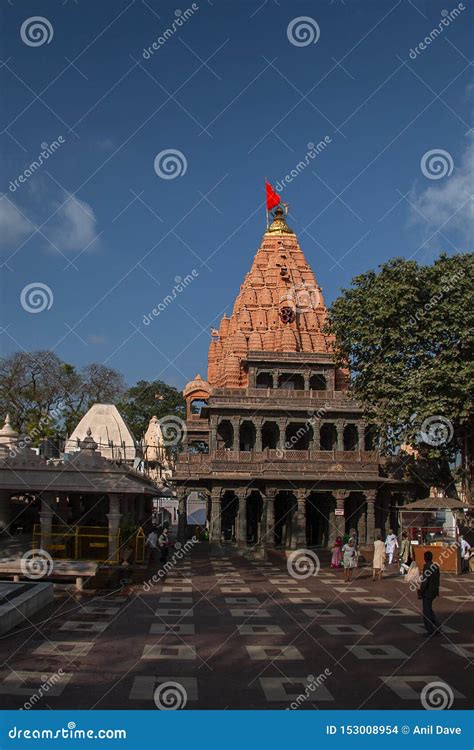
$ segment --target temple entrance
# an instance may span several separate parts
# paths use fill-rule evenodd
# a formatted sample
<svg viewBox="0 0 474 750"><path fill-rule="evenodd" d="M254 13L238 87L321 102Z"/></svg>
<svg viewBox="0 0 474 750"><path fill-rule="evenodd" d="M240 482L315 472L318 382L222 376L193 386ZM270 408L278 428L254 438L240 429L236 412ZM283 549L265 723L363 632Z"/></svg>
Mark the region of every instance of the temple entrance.
<svg viewBox="0 0 474 750"><path fill-rule="evenodd" d="M262 528L261 528L263 504L261 496L259 492L254 489L247 498L246 501L247 527L247 543L253 544L257 543L262 536Z"/></svg>
<svg viewBox="0 0 474 750"><path fill-rule="evenodd" d="M327 493L311 493L306 502L306 538L308 546L327 547L329 538L329 505Z"/></svg>
<svg viewBox="0 0 474 750"><path fill-rule="evenodd" d="M292 532L293 520L297 504L294 496L291 492L279 491L275 498L275 546L290 547L292 536Z"/></svg>
<svg viewBox="0 0 474 750"><path fill-rule="evenodd" d="M351 493L344 503L345 519L345 532L348 533L352 528L359 532L358 524L361 513L361 507L365 500L360 494Z"/></svg>
<svg viewBox="0 0 474 750"><path fill-rule="evenodd" d="M223 541L235 541L235 536L236 520L238 508L238 500L235 494L232 490L228 490L223 493L221 504L221 537Z"/></svg>

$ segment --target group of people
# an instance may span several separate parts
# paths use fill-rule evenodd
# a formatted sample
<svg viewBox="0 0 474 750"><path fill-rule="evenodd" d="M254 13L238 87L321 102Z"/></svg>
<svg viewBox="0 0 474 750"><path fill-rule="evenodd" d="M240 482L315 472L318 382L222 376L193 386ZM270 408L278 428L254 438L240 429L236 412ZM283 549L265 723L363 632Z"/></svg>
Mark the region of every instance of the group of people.
<svg viewBox="0 0 474 750"><path fill-rule="evenodd" d="M146 539L147 554L148 564L154 564L159 561L161 565L166 562L169 550L168 527L165 523L162 527L154 526Z"/></svg>

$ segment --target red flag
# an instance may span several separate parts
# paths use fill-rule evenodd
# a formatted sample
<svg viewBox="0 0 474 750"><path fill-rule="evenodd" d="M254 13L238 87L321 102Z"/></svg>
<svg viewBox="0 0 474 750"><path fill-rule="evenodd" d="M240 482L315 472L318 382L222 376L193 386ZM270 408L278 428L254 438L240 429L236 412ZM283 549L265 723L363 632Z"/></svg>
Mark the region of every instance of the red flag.
<svg viewBox="0 0 474 750"><path fill-rule="evenodd" d="M265 180L266 196L266 205L268 211L272 209L277 206L280 202L280 197L274 190L270 184Z"/></svg>

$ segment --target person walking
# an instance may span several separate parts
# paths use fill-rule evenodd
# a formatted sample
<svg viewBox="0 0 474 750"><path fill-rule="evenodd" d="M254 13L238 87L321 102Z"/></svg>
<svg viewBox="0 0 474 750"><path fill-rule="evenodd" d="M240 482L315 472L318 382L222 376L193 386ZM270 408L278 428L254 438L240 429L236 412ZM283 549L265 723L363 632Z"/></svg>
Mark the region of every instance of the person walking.
<svg viewBox="0 0 474 750"><path fill-rule="evenodd" d="M381 581L383 571L385 566L385 562L386 554L385 545L380 534L379 534L374 542L373 565L373 581Z"/></svg>
<svg viewBox="0 0 474 750"><path fill-rule="evenodd" d="M462 535L460 535L459 540L461 555L461 569L462 573L469 572L469 566L471 551L471 545L466 541Z"/></svg>
<svg viewBox="0 0 474 750"><path fill-rule="evenodd" d="M160 562L162 565L166 562L169 550L168 545L168 527L164 526L158 538L158 545L160 553Z"/></svg>
<svg viewBox="0 0 474 750"><path fill-rule="evenodd" d="M440 569L438 565L433 562L433 554L430 550L424 552L424 560L425 562L421 579L420 587L418 591L418 597L422 602L423 621L426 631L424 635L429 636L440 633L440 626L433 611L433 602L435 598L439 596L440 580Z"/></svg>
<svg viewBox="0 0 474 750"><path fill-rule="evenodd" d="M343 556L344 574L344 578L345 582L351 582L353 574L353 570L357 567L357 552L355 543L354 539L349 539L349 541L343 546L342 550Z"/></svg>
<svg viewBox="0 0 474 750"><path fill-rule="evenodd" d="M410 566L413 559L413 552L411 543L406 532L402 532L402 539L399 554L400 574L405 575L408 571Z"/></svg>
<svg viewBox="0 0 474 750"><path fill-rule="evenodd" d="M385 546L388 557L388 564L391 565L394 559L395 551L398 547L398 542L397 538L392 529L390 529L385 541Z"/></svg>
<svg viewBox="0 0 474 750"><path fill-rule="evenodd" d="M330 564L331 568L338 569L340 568L342 559L342 539L339 535L335 541L331 551L332 551L331 563Z"/></svg>
<svg viewBox="0 0 474 750"><path fill-rule="evenodd" d="M158 537L157 528L153 527L146 540L146 543L148 555L148 565L152 564L156 562L158 557Z"/></svg>

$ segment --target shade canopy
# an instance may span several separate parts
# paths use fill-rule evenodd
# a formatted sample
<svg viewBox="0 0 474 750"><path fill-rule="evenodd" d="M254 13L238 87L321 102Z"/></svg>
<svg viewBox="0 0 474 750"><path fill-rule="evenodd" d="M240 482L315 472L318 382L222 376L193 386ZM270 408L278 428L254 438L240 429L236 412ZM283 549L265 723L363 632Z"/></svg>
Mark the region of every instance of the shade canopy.
<svg viewBox="0 0 474 750"><path fill-rule="evenodd" d="M463 510L472 508L473 506L453 498L443 497L427 497L429 498L420 499L408 504L399 507L398 510L405 511L422 511L445 510Z"/></svg>

